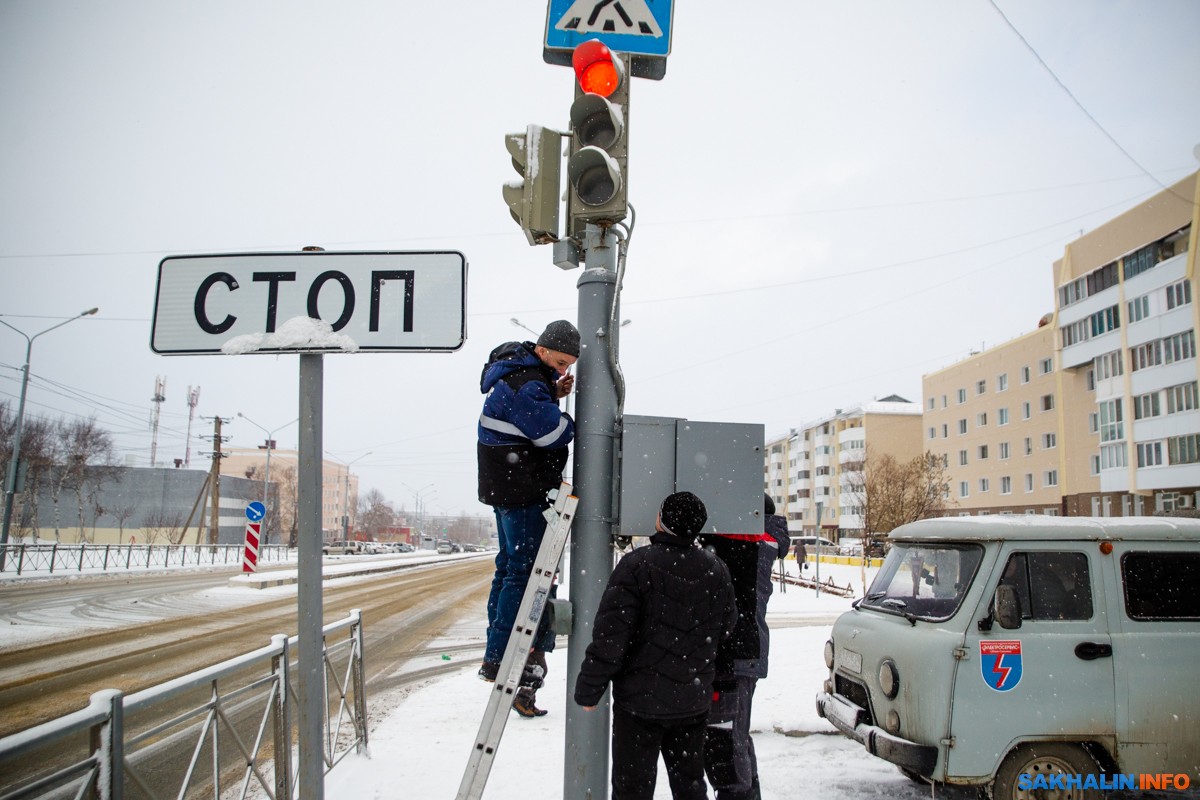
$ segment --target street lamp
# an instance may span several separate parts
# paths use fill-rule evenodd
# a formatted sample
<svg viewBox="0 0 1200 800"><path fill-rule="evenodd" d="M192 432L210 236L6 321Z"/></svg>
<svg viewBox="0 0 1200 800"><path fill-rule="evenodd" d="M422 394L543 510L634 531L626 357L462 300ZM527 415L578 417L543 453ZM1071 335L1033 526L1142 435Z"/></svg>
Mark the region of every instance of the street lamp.
<svg viewBox="0 0 1200 800"><path fill-rule="evenodd" d="M287 423L272 430L268 430L252 420L239 411L238 416L263 431L267 434L266 445L266 461L262 495L264 507L268 507L268 486L270 473L271 453L275 446L274 434L278 431L291 425L298 422L298 417ZM264 513L263 526L264 530L267 530L266 517Z"/></svg>
<svg viewBox="0 0 1200 800"><path fill-rule="evenodd" d="M401 485L408 489L414 494L414 511L416 520L418 523L418 534L422 530L421 526L423 523L422 516L422 494L431 488L435 487L435 483L431 483L424 486L419 489L415 489L402 481ZM436 494L436 487L433 492Z"/></svg>
<svg viewBox="0 0 1200 800"><path fill-rule="evenodd" d="M2 528L0 532L0 568L3 564L9 536L12 517L23 426L23 420L29 376L31 353L33 341L42 335L83 317L98 313L98 308L92 308L31 336L2 320L0 323L20 334L27 342L25 361L22 371L22 381L13 437L13 448L5 484L5 504Z"/></svg>
<svg viewBox="0 0 1200 800"><path fill-rule="evenodd" d="M349 462L343 462L337 457L326 451L326 454L343 464L345 468L344 488L343 531L343 540L349 541L349 485L350 467L358 461L372 454L373 450L363 454Z"/></svg>

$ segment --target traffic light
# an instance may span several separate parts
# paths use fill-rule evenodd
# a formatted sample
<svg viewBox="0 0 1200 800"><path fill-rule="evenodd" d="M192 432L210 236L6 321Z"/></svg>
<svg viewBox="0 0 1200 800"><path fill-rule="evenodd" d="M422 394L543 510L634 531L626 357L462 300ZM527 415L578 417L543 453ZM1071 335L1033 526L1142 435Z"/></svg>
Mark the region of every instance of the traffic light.
<svg viewBox="0 0 1200 800"><path fill-rule="evenodd" d="M572 133L567 169L569 184L568 197L569 235L580 236L587 223L611 224L623 220L627 213L628 155L629 71L623 57L610 51L608 47L598 40L588 40L575 48L572 61L576 76L576 91L570 114Z"/></svg>
<svg viewBox="0 0 1200 800"><path fill-rule="evenodd" d="M503 196L515 221L523 228L530 245L544 244L558 240L558 230L561 160L561 134L538 125L529 125L524 133L506 134L506 146L511 156L514 169L522 177L503 186Z"/></svg>

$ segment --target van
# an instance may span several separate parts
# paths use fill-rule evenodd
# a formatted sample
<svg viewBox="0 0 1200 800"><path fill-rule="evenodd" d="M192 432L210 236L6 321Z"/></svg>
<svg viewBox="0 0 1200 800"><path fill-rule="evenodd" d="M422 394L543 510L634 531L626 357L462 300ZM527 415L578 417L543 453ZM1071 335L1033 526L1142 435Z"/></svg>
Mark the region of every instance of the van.
<svg viewBox="0 0 1200 800"><path fill-rule="evenodd" d="M1112 788L1183 788L1200 774L1200 693L1195 684L1200 632L1200 520L1158 517L1092 518L990 516L929 519L902 526L890 533L891 549L867 593L835 622L824 655L830 674L816 700L818 713L842 732L916 781L981 787L995 800L1014 800L1038 789L1076 788L1072 797L1097 798Z"/></svg>
<svg viewBox="0 0 1200 800"><path fill-rule="evenodd" d="M358 541L336 541L324 543L322 549L323 555L338 554L358 554L364 552L362 543Z"/></svg>
<svg viewBox="0 0 1200 800"><path fill-rule="evenodd" d="M800 536L798 537L791 537L791 546L793 550L798 542L803 542L809 555L815 555L818 541L819 540L822 553L832 555L837 553L837 545L833 542L822 537L810 536Z"/></svg>

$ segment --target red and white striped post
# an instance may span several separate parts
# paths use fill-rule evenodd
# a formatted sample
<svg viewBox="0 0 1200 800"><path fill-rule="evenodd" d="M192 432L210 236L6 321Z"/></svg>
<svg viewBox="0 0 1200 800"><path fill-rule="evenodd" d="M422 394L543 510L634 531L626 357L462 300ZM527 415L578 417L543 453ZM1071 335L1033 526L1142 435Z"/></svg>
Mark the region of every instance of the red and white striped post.
<svg viewBox="0 0 1200 800"><path fill-rule="evenodd" d="M248 504L245 513L248 520L245 533L245 543L243 559L243 573L249 573L256 572L259 550L261 522L265 515L266 508L263 503L255 501Z"/></svg>

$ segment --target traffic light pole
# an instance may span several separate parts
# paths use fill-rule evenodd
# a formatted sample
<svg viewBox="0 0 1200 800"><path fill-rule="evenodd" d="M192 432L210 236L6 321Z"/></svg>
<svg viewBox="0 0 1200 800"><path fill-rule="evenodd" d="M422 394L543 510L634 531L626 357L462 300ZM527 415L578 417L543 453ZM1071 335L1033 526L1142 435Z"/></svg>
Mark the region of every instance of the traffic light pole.
<svg viewBox="0 0 1200 800"><path fill-rule="evenodd" d="M588 223L583 241L584 270L578 281L578 324L582 344L577 369L577 412L573 472L579 502L571 539L569 592L573 619L568 651L563 800L589 800L608 796L610 694L591 712L573 703L574 684L592 636L592 623L613 566L614 482L615 454L619 437L617 390L608 355L617 345L618 327L611 327L613 297L617 288L618 242L612 230Z"/></svg>

